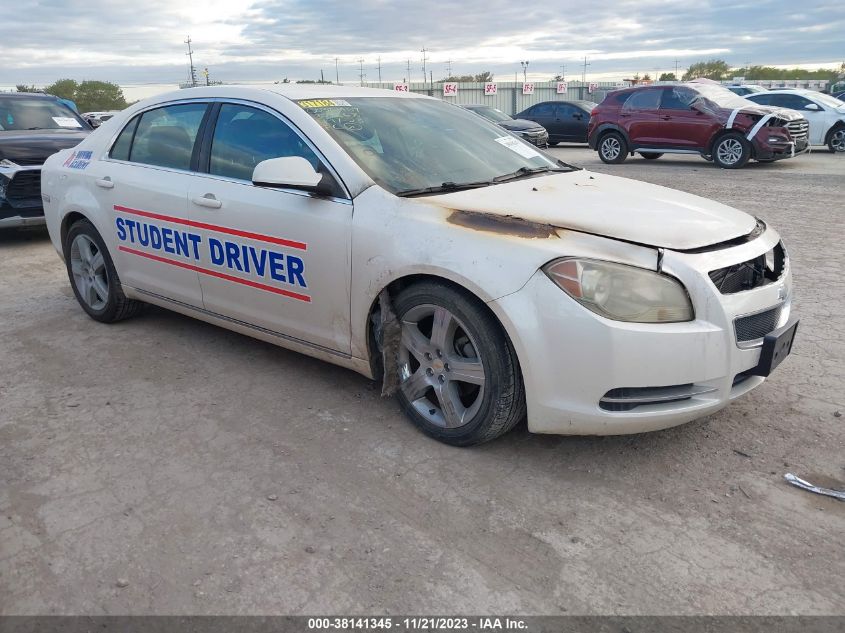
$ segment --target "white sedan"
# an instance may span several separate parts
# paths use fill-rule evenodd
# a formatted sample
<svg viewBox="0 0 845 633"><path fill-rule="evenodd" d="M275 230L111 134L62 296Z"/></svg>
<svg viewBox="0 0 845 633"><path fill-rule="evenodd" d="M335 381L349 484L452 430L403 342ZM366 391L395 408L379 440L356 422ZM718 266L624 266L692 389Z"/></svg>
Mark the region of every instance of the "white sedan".
<svg viewBox="0 0 845 633"><path fill-rule="evenodd" d="M525 418L531 432L567 434L621 434L665 428L711 414L758 385L790 351L797 324L791 314L791 273L786 252L775 229L736 209L673 190L582 170L562 163L471 113L434 98L362 88L284 85L265 88L224 86L183 90L140 102L110 119L78 146L52 156L43 169L43 198L50 235L82 308L97 321L112 322L134 315L145 302L158 305L354 370L383 384L422 431L452 445L471 445L497 437Z"/></svg>
<svg viewBox="0 0 845 633"><path fill-rule="evenodd" d="M816 146L827 145L830 152L845 152L845 102L830 95L807 89L784 89L762 92L748 95L744 97L758 104L791 109L797 111L809 121L809 143Z"/></svg>

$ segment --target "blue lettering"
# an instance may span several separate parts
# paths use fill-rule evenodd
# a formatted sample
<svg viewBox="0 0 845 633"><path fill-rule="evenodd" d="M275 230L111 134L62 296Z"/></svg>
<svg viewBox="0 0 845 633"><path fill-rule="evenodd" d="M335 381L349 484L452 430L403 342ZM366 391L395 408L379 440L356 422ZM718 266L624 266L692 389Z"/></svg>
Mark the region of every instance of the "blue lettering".
<svg viewBox="0 0 845 633"><path fill-rule="evenodd" d="M126 230L124 224L124 219L121 217L117 217L115 221L116 225L118 238L122 241L126 241Z"/></svg>
<svg viewBox="0 0 845 633"><path fill-rule="evenodd" d="M168 253L175 254L175 251L172 245L173 243L173 230L164 226L161 230L163 250Z"/></svg>
<svg viewBox="0 0 845 633"><path fill-rule="evenodd" d="M155 225L149 225L150 239L150 244L152 248L157 250L161 249L162 245L162 241L161 230Z"/></svg>
<svg viewBox="0 0 845 633"><path fill-rule="evenodd" d="M214 238L209 238L208 242L209 244L209 250L211 262L216 265L222 265L224 261L224 253L222 243ZM194 243L195 249L196 247L196 243Z"/></svg>
<svg viewBox="0 0 845 633"><path fill-rule="evenodd" d="M288 274L291 279L291 283L295 283L307 289L307 286L303 276L304 266L303 261L297 257L289 255L287 258Z"/></svg>
<svg viewBox="0 0 845 633"><path fill-rule="evenodd" d="M284 275L284 256L271 250L269 253L269 259L270 275L274 280L287 283L287 281Z"/></svg>
<svg viewBox="0 0 845 633"><path fill-rule="evenodd" d="M240 263L240 250L237 244L229 242L225 242L226 250L227 267L231 269L234 268L243 273L243 269Z"/></svg>
<svg viewBox="0 0 845 633"><path fill-rule="evenodd" d="M193 246L194 260L195 258L198 262L200 258L199 254L198 245L201 241L201 236L196 234L189 233L187 236L191 242Z"/></svg>
<svg viewBox="0 0 845 633"><path fill-rule="evenodd" d="M254 268L255 268L256 274L263 277L265 274L267 258L267 252L264 248L259 251L250 246L249 251ZM260 253L260 259L257 254Z"/></svg>
<svg viewBox="0 0 845 633"><path fill-rule="evenodd" d="M130 219L126 219L125 223L129 230L129 234L130 242L135 243L135 234L136 222Z"/></svg>
<svg viewBox="0 0 845 633"><path fill-rule="evenodd" d="M149 225L141 223L136 223L136 227L138 230L138 242L143 246L148 246L150 241L149 230ZM142 226L143 228L143 238L142 235Z"/></svg>
<svg viewBox="0 0 845 633"><path fill-rule="evenodd" d="M188 246L188 234L182 231L173 231L175 250L175 254L184 256L185 257L189 257Z"/></svg>
<svg viewBox="0 0 845 633"><path fill-rule="evenodd" d="M242 252L243 264L245 272L250 273L251 272L249 264L248 253L249 250L254 250L253 247L249 247L245 245L240 246Z"/></svg>

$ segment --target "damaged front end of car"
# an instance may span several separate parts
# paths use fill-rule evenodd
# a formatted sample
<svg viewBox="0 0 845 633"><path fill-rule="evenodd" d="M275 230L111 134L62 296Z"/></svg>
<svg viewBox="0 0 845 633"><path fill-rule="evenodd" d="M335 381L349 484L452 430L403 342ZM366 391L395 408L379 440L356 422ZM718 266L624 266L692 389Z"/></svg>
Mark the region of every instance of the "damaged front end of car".
<svg viewBox="0 0 845 633"><path fill-rule="evenodd" d="M40 166L35 167L18 164L8 159L3 159L0 163L0 228L6 227L39 224L44 223L44 217L41 196L41 173Z"/></svg>

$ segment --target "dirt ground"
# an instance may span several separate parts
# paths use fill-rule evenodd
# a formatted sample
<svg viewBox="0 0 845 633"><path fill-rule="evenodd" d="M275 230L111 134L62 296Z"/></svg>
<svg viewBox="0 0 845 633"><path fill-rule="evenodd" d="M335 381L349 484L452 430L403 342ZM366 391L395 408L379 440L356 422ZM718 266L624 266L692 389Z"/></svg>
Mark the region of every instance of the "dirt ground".
<svg viewBox="0 0 845 633"><path fill-rule="evenodd" d="M499 440L475 449L453 449L421 436L403 417L395 401L382 399L376 385L355 374L158 308L115 326L100 325L87 317L73 299L62 264L42 231L6 232L0 238L0 614L314 614L320 613L711 614L845 614L845 503L789 487L782 479L787 471L824 484L845 487L845 157L818 153L774 164L722 172L699 158L632 159L620 166L605 166L585 147L553 149L561 159L601 171L675 187L719 200L760 216L781 231L793 261L796 309L802 320L793 354L763 386L716 415L667 431L628 437L578 438L530 435L524 427Z"/></svg>

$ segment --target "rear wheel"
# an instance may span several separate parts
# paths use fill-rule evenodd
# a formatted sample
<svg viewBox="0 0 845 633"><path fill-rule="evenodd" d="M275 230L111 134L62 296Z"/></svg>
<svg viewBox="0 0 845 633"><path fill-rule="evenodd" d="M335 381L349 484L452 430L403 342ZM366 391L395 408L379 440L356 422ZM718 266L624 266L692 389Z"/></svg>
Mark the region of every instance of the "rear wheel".
<svg viewBox="0 0 845 633"><path fill-rule="evenodd" d="M840 126L832 131L828 140L828 145L829 151L833 153L840 152L845 152L845 126Z"/></svg>
<svg viewBox="0 0 845 633"><path fill-rule="evenodd" d="M751 147L749 143L742 134L730 133L718 138L713 147L712 154L713 161L716 166L726 169L737 169L742 167L747 163L751 156Z"/></svg>
<svg viewBox="0 0 845 633"><path fill-rule="evenodd" d="M124 294L112 260L102 239L93 224L83 219L74 223L69 230L65 242L64 250L68 275L75 295L83 310L94 319L106 323L118 321L135 315L142 307L143 303L129 299Z"/></svg>
<svg viewBox="0 0 845 633"><path fill-rule="evenodd" d="M410 286L399 293L393 302L401 324L401 340L398 359L400 387L397 396L404 411L419 429L438 440L457 446L468 446L491 440L507 432L526 416L524 389L515 353L499 323L477 300L452 287L431 281Z"/></svg>
<svg viewBox="0 0 845 633"><path fill-rule="evenodd" d="M640 152L641 156L646 159L653 160L660 158L663 154L664 153L650 152Z"/></svg>
<svg viewBox="0 0 845 633"><path fill-rule="evenodd" d="M600 159L607 164L617 164L621 163L626 159L628 152L628 145L623 136L617 132L613 131L607 133L601 138L597 147Z"/></svg>

